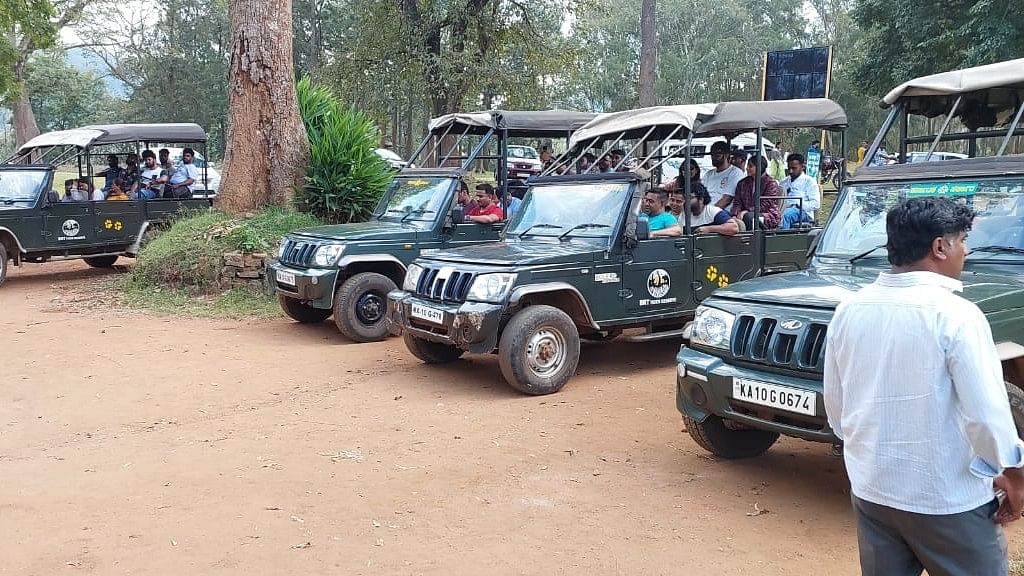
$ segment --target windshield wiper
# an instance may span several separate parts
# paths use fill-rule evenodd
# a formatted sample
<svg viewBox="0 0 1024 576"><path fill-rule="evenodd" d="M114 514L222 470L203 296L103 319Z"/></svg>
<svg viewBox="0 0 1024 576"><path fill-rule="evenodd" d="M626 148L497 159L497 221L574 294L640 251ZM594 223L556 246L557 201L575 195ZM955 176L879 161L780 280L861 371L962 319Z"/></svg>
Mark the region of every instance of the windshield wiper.
<svg viewBox="0 0 1024 576"><path fill-rule="evenodd" d="M556 228L560 229L564 227L563 226L547 223L539 223L532 225L516 236L519 238L522 238L534 228Z"/></svg>
<svg viewBox="0 0 1024 576"><path fill-rule="evenodd" d="M607 228L611 226L604 224L585 223L587 224L579 224L570 228L565 232L558 236L559 240L564 238L575 230L595 228Z"/></svg>
<svg viewBox="0 0 1024 576"><path fill-rule="evenodd" d="M434 210L422 209L412 210L400 219L400 222L405 222L408 218L414 214L422 215L423 214L436 212Z"/></svg>
<svg viewBox="0 0 1024 576"><path fill-rule="evenodd" d="M1024 254L1024 248L996 245L988 245L975 248L970 248L970 254L978 252L982 253L1003 254Z"/></svg>
<svg viewBox="0 0 1024 576"><path fill-rule="evenodd" d="M851 264L855 262L868 256L878 250L886 247L886 244L882 244L874 247L860 254L854 256L848 260Z"/></svg>

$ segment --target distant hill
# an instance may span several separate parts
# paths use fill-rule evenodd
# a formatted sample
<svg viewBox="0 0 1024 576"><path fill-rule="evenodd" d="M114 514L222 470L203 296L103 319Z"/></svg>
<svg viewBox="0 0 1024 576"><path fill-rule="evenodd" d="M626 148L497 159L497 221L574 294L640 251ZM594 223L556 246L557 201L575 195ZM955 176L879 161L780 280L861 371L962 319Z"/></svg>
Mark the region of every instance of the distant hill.
<svg viewBox="0 0 1024 576"><path fill-rule="evenodd" d="M105 64L98 58L83 49L77 48L66 51L67 62L76 69L83 71L89 71L94 73L103 78L109 92L114 96L123 99L128 97L128 90L126 85L117 79L109 75L109 71Z"/></svg>

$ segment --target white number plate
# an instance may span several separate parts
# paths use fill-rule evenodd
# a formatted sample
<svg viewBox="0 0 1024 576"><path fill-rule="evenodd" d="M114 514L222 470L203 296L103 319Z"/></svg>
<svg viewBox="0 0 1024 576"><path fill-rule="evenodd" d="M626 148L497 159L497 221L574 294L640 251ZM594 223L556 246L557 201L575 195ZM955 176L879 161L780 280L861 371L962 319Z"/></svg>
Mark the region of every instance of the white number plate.
<svg viewBox="0 0 1024 576"><path fill-rule="evenodd" d="M812 392L750 380L736 378L733 382L733 397L739 400L812 416L816 416L816 394Z"/></svg>
<svg viewBox="0 0 1024 576"><path fill-rule="evenodd" d="M289 272L278 270L276 273L276 280L281 283L290 285L295 287L296 283L295 275Z"/></svg>
<svg viewBox="0 0 1024 576"><path fill-rule="evenodd" d="M444 311L416 304L411 304L411 315L416 318L428 321L437 324L443 324L444 316Z"/></svg>

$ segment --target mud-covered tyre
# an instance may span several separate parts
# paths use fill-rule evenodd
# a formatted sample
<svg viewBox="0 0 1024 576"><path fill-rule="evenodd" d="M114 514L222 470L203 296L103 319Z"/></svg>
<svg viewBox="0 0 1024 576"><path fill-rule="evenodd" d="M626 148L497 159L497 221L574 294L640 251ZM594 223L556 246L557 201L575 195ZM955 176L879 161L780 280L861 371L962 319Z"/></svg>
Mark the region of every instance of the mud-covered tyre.
<svg viewBox="0 0 1024 576"><path fill-rule="evenodd" d="M8 269L9 263L9 259L6 247L3 243L0 243L0 286L2 286L5 281Z"/></svg>
<svg viewBox="0 0 1024 576"><path fill-rule="evenodd" d="M779 438L779 433L753 429L732 429L728 427L723 419L714 415L708 416L704 421L699 423L685 414L682 417L689 434L698 445L715 455L727 459L740 459L758 456L766 452Z"/></svg>
<svg viewBox="0 0 1024 576"><path fill-rule="evenodd" d="M330 309L320 309L303 303L299 300L287 297L283 295L278 295L278 298L280 306L287 316L296 321L302 323L320 323L330 317L333 311Z"/></svg>
<svg viewBox="0 0 1024 576"><path fill-rule="evenodd" d="M115 264L119 257L116 255L107 255L105 256L88 257L83 259L87 265L96 268L111 268Z"/></svg>
<svg viewBox="0 0 1024 576"><path fill-rule="evenodd" d="M389 335L385 320L387 308L387 293L396 288L395 283L387 277L376 273L369 272L357 274L346 280L338 290L335 299L333 313L335 324L344 335L356 342L371 342L383 340Z"/></svg>
<svg viewBox="0 0 1024 576"><path fill-rule="evenodd" d="M454 346L433 342L415 337L406 332L403 335L403 339L406 346L413 355L425 363L430 364L443 364L453 362L464 354L464 350Z"/></svg>
<svg viewBox="0 0 1024 576"><path fill-rule="evenodd" d="M516 314L507 324L501 336L498 353L501 370L505 380L514 388L529 395L542 395L558 392L575 373L580 358L580 339L577 327L569 316L560 309L545 305L528 306Z"/></svg>
<svg viewBox="0 0 1024 576"><path fill-rule="evenodd" d="M1008 394L1010 407L1013 420L1017 430L1018 437L1024 438L1024 390L1012 383L1008 382L1004 382Z"/></svg>

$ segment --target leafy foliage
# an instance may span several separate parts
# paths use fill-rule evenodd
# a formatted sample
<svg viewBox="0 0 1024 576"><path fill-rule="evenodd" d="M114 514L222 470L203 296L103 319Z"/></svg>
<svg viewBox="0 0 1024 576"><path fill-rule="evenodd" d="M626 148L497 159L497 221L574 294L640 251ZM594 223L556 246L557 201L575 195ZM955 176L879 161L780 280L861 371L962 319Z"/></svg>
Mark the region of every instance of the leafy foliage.
<svg viewBox="0 0 1024 576"><path fill-rule="evenodd" d="M20 81L24 47L46 48L53 44L57 35L57 26L50 21L55 14L54 8L49 0L0 0L0 30L5 31L0 36L0 102L9 103L16 99L21 92Z"/></svg>
<svg viewBox="0 0 1024 576"><path fill-rule="evenodd" d="M43 131L63 130L90 124L113 122L121 122L123 103L113 98L102 81L95 73L78 70L69 64L62 53L42 53L29 60L26 82L29 97L39 128Z"/></svg>
<svg viewBox="0 0 1024 576"><path fill-rule="evenodd" d="M390 166L374 152L378 136L373 120L362 112L343 106L328 87L313 84L308 77L298 81L297 90L300 110L310 142L311 155L304 186L297 199L300 208L328 221L337 222L363 221L369 217L392 176Z"/></svg>

